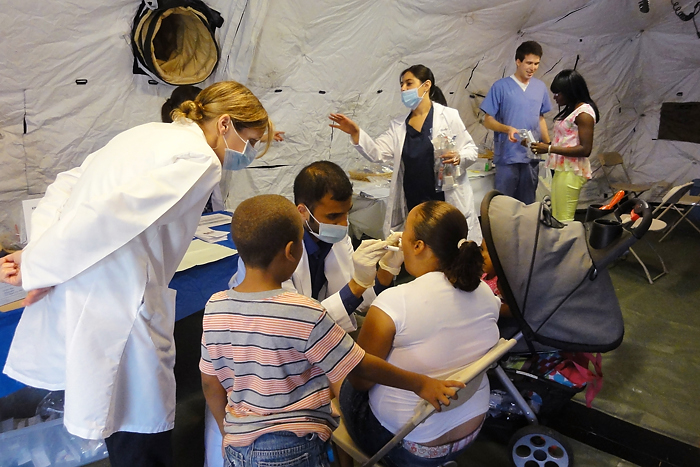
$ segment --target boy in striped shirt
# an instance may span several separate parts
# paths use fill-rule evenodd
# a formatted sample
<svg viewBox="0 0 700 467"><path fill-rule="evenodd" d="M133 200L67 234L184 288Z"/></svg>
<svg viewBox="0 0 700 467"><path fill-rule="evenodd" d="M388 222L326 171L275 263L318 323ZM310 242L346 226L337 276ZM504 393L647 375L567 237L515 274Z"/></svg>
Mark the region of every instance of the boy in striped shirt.
<svg viewBox="0 0 700 467"><path fill-rule="evenodd" d="M331 412L331 384L338 384L351 372L378 383L413 391L439 409L439 404L449 405L449 398L464 384L454 381L440 381L400 369L363 351L328 315L320 303L297 293L283 290L281 284L292 275L302 255L302 221L294 205L280 195L260 195L242 202L235 211L232 221L232 236L247 270L245 280L234 289L215 294L207 304L203 321L202 354L200 365L204 395L224 437L223 447L226 466L256 466L258 461L298 465L327 466L328 462L325 445L337 423Z"/></svg>

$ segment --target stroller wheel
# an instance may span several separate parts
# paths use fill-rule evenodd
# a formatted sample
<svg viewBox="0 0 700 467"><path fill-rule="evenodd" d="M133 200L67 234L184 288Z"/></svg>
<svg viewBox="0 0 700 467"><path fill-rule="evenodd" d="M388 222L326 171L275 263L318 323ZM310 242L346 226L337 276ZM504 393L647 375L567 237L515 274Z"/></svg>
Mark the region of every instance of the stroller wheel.
<svg viewBox="0 0 700 467"><path fill-rule="evenodd" d="M573 466L573 450L565 437L555 431L541 425L531 425L518 430L511 439L508 450L511 455L513 465L517 467L568 467Z"/></svg>

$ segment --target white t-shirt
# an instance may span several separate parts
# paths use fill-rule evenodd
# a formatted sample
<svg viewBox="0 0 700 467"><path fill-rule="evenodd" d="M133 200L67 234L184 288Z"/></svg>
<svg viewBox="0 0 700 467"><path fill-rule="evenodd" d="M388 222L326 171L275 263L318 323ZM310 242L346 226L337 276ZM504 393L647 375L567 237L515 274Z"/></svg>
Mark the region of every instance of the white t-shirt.
<svg viewBox="0 0 700 467"><path fill-rule="evenodd" d="M521 82L514 74L509 76L512 78L519 86L523 91L526 91L527 88L530 82L526 83Z"/></svg>
<svg viewBox="0 0 700 467"><path fill-rule="evenodd" d="M386 360L400 368L442 379L482 357L500 339L497 324L500 306L500 301L483 281L473 292L466 292L454 287L442 272L430 272L417 278L412 282L388 289L381 293L372 304L386 313L394 321L396 332L392 348ZM429 442L467 421L487 411L489 402L489 387L488 380L485 375L480 387L473 397L454 410L434 414L407 436L407 440L420 443ZM369 399L373 413L384 427L395 434L413 415L413 411L420 399L415 393L381 385L376 385L370 390Z"/></svg>

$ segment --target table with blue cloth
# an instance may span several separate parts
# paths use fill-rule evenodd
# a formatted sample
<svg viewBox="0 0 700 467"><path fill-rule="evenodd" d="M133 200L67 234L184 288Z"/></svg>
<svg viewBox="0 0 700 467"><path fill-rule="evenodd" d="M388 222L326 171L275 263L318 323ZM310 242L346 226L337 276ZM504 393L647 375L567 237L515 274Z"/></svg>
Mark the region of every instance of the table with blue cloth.
<svg viewBox="0 0 700 467"><path fill-rule="evenodd" d="M175 274L169 286L177 291L176 300L176 321L182 320L204 309L207 300L215 293L227 289L229 280L237 269L238 254L210 263L193 267ZM12 339L24 308L20 308L0 313L0 368L4 367ZM3 397L24 387L22 383L10 378L3 373L0 376L0 397ZM235 248L229 232L227 239L217 243L230 248ZM214 230L226 231L230 230L230 224L210 227ZM178 356L181 357L178 341L178 323L176 323L176 342ZM180 362L181 358L178 358L176 365L181 367ZM188 325L188 330L193 326ZM176 377L178 372L176 368Z"/></svg>

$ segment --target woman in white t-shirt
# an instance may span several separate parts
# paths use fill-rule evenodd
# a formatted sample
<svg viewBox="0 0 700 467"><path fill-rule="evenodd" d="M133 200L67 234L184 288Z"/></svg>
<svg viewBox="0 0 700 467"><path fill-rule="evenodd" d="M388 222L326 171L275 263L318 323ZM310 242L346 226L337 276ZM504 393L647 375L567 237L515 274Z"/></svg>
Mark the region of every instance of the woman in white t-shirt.
<svg viewBox="0 0 700 467"><path fill-rule="evenodd" d="M406 268L416 279L409 283L388 289L379 295L369 310L357 342L369 353L382 358L399 367L434 377L445 377L478 359L497 343L499 336L497 325L500 302L487 285L481 281L483 260L479 245L467 240L467 222L458 209L443 201L429 201L416 206L408 215L401 246ZM473 440L481 427L489 404L489 381L484 377L476 394L461 406L448 412L434 414L407 436L405 440L388 454L386 461L395 466L438 466L457 457ZM361 380L352 379L343 385L340 400L349 433L357 444L369 455L378 451L411 416L419 399L407 391L399 390Z"/></svg>

